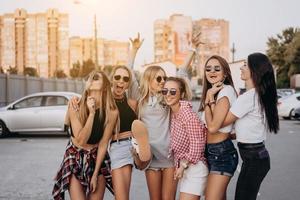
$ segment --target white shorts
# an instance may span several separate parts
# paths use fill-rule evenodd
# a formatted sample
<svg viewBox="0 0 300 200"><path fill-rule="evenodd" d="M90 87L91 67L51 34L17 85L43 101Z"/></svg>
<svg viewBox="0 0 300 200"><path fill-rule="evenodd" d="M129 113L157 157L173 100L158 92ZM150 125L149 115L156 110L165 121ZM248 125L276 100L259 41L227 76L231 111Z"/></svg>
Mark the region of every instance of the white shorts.
<svg viewBox="0 0 300 200"><path fill-rule="evenodd" d="M183 176L180 180L179 185L180 183L180 192L191 194L199 196L203 196L205 191L207 180L208 173L208 169L206 165L201 161L194 165L189 165L189 167L184 171L184 175Z"/></svg>

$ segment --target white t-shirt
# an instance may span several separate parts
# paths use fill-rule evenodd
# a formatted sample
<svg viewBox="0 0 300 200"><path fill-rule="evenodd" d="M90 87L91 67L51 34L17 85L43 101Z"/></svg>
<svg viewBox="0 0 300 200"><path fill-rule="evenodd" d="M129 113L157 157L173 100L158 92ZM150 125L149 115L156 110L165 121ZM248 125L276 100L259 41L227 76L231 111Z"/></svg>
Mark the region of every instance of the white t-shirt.
<svg viewBox="0 0 300 200"><path fill-rule="evenodd" d="M223 97L227 97L230 104L230 108L232 106L234 102L237 98L236 92L235 92L234 88L230 85L224 85L224 86L220 91L217 97L217 101ZM229 125L224 127L218 130L220 132L227 133L231 132L233 128L233 124L231 124Z"/></svg>
<svg viewBox="0 0 300 200"><path fill-rule="evenodd" d="M220 91L218 94L217 99L217 101L223 97L227 97L231 107L233 103L236 99L237 97L236 93L234 89L231 85L224 85L224 86ZM218 131L220 132L227 133L231 132L233 128L233 124L231 124L227 126L219 129ZM202 121L206 124L205 116L205 112L202 112L202 116L201 117Z"/></svg>
<svg viewBox="0 0 300 200"><path fill-rule="evenodd" d="M264 115L260 110L260 107L258 101L258 95L255 90L255 88L253 88L243 93L245 94L240 95L237 99L233 104L230 110L230 112L240 119L236 120L235 124L236 138L238 142L247 143L257 143L262 142L266 139L267 131L265 124L266 123Z"/></svg>

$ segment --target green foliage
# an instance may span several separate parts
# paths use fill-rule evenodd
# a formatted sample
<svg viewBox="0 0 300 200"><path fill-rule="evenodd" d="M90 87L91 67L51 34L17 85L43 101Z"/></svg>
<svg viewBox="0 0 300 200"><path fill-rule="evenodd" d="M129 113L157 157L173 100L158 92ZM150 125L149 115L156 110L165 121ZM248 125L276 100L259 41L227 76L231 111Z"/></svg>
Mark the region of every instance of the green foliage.
<svg viewBox="0 0 300 200"><path fill-rule="evenodd" d="M79 74L80 77L86 77L91 71L95 70L95 63L90 59L86 60L88 61L83 61L82 68L80 69L82 69Z"/></svg>
<svg viewBox="0 0 300 200"><path fill-rule="evenodd" d="M18 71L17 67L13 67L9 66L9 69L6 71L10 74L18 74Z"/></svg>
<svg viewBox="0 0 300 200"><path fill-rule="evenodd" d="M54 76L54 77L59 78L67 78L67 76L63 70L61 69L59 69L55 71Z"/></svg>
<svg viewBox="0 0 300 200"><path fill-rule="evenodd" d="M283 30L281 34L277 34L277 37L275 38L272 37L268 39L267 46L268 46L267 53L272 63L275 67L277 71L277 87L282 88L289 87L290 77L294 74L300 72L300 29L291 27Z"/></svg>
<svg viewBox="0 0 300 200"><path fill-rule="evenodd" d="M36 77L38 77L38 74L36 68L28 67L27 66L24 70L23 74L26 75Z"/></svg>
<svg viewBox="0 0 300 200"><path fill-rule="evenodd" d="M73 63L73 66L70 70L70 76L73 78L78 78L79 77L79 73L81 65L80 64L78 60L76 63Z"/></svg>

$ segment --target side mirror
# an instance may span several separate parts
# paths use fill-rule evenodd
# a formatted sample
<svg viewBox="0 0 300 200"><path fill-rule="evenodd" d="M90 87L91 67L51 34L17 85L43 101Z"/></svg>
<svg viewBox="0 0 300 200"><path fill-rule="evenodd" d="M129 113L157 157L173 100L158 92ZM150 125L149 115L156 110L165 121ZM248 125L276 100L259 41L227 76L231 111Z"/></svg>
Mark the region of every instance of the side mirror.
<svg viewBox="0 0 300 200"><path fill-rule="evenodd" d="M16 109L14 105L13 105L9 107L8 106L8 110L15 110Z"/></svg>

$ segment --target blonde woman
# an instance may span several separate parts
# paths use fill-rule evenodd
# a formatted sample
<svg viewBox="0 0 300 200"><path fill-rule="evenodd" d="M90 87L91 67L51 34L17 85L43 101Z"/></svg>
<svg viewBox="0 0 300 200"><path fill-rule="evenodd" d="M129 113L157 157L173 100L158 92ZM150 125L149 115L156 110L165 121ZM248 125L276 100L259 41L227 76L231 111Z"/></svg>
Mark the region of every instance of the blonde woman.
<svg viewBox="0 0 300 200"><path fill-rule="evenodd" d="M139 98L139 103L138 107L140 120L145 123L149 134L149 141L151 148L152 158L145 172L150 198L154 200L159 199L175 199L176 195L177 182L174 177L175 168L173 158L169 157L170 137L170 110L164 101L161 92L167 77L165 71L159 66L149 66L144 72L140 82L141 83L140 88L130 88L134 91L140 91L140 92L137 98ZM190 64L195 51L190 51L182 67L184 70L179 72L179 76L186 76L186 69ZM141 44L139 36L133 42L133 53L136 53ZM200 44L200 40L198 38L199 34L192 40L196 47ZM137 83L132 85L136 87Z"/></svg>
<svg viewBox="0 0 300 200"><path fill-rule="evenodd" d="M62 164L55 178L55 183L53 191L53 198L56 200L64 199L64 192L68 189L71 200L98 199L103 199L105 188L105 184L112 193L112 188L110 172L109 159L107 155L107 151L108 143L116 126L118 115L118 111L111 92L109 80L102 71L93 71L88 78L85 89L80 100L78 110L68 108L66 120L70 123L72 132L70 140L67 146Z"/></svg>

